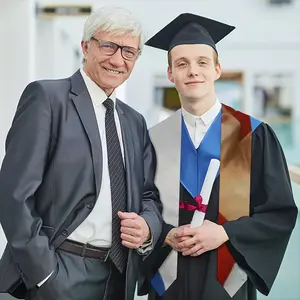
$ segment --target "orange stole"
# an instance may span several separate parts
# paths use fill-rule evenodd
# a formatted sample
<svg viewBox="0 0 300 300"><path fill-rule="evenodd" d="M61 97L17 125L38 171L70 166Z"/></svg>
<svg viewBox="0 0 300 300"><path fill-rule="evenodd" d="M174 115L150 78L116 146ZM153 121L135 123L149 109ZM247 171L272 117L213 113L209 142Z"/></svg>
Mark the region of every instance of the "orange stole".
<svg viewBox="0 0 300 300"><path fill-rule="evenodd" d="M250 181L251 165L252 143L252 133L251 120L249 116L233 109L225 105L222 105L221 143L220 172L219 208L218 224L222 224L227 221L235 220L243 216L249 216L250 208ZM228 249L226 244L223 244L218 250L217 275L218 280L223 286L235 263L234 259Z"/></svg>

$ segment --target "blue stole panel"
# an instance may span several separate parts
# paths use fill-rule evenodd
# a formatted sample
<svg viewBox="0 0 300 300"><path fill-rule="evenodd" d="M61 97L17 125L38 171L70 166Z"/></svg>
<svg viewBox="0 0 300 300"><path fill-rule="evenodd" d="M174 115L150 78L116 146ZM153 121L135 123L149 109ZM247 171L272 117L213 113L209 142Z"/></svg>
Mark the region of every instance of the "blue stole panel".
<svg viewBox="0 0 300 300"><path fill-rule="evenodd" d="M191 195L193 198L200 194L202 187L211 159L216 159L220 160L221 136L221 110L206 133L198 148L196 149L191 139L187 128L184 121L182 119L182 131L181 154L181 164L180 177L181 183L184 187Z"/></svg>

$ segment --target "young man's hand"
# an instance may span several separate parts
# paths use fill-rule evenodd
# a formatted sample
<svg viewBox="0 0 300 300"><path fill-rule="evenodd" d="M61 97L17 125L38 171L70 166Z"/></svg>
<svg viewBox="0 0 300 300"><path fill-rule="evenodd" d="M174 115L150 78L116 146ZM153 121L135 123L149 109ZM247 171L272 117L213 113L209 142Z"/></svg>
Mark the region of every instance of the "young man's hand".
<svg viewBox="0 0 300 300"><path fill-rule="evenodd" d="M202 226L194 228L185 227L182 231L178 232L179 237L184 238L188 238L178 244L177 246L181 251L184 256L198 256L208 251L213 250L219 247L229 239L225 230L222 226L210 221L205 220Z"/></svg>

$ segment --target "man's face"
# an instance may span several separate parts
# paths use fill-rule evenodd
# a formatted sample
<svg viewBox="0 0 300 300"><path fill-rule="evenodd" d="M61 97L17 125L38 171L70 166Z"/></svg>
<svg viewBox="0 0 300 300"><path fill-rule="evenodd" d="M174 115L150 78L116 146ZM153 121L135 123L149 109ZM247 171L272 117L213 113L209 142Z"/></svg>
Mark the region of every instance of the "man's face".
<svg viewBox="0 0 300 300"><path fill-rule="evenodd" d="M170 53L172 65L168 69L168 74L169 80L175 84L177 90L181 97L190 101L194 101L214 95L214 82L220 77L221 73L220 64L215 65L216 57L216 53L210 46L202 44L193 44L191 45L179 45L173 48Z"/></svg>
<svg viewBox="0 0 300 300"><path fill-rule="evenodd" d="M114 36L110 34L102 32L97 32L91 40L89 44L82 42L82 50L85 58L84 69L91 79L96 83L108 94L109 94L116 88L122 84L130 75L136 62L136 58L132 60L127 60L122 57L120 47L114 55L108 55L102 52L100 44L96 40L113 42L118 45L131 47L138 50L139 46L139 37L127 36Z"/></svg>

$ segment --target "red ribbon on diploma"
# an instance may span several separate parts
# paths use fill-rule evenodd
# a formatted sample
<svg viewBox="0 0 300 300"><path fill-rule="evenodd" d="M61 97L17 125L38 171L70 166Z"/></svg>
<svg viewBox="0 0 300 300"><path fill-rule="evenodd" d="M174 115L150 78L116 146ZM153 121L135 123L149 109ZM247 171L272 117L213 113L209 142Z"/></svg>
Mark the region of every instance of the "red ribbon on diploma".
<svg viewBox="0 0 300 300"><path fill-rule="evenodd" d="M183 209L189 211L194 211L196 210L201 212L206 213L207 209L207 205L203 204L203 199L201 195L199 195L195 197L194 198L196 202L196 205L188 204L190 203L180 201L179 203L180 209Z"/></svg>

